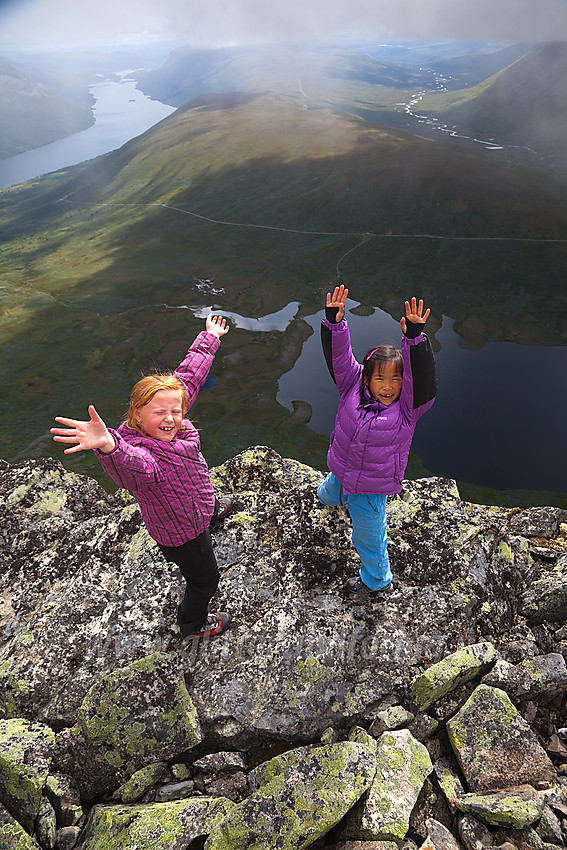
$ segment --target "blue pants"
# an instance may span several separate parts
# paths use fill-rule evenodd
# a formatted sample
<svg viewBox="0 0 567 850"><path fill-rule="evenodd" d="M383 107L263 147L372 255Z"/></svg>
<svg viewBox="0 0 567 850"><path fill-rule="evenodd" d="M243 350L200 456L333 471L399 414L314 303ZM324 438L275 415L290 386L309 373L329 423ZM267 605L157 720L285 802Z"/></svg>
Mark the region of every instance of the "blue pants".
<svg viewBox="0 0 567 850"><path fill-rule="evenodd" d="M388 541L387 532L386 507L387 496L370 494L343 494L341 482L331 472L317 490L320 502L328 506L346 505L353 524L352 542L359 555L361 561L360 576L365 585L373 590L377 590L389 584L392 579L387 548Z"/></svg>

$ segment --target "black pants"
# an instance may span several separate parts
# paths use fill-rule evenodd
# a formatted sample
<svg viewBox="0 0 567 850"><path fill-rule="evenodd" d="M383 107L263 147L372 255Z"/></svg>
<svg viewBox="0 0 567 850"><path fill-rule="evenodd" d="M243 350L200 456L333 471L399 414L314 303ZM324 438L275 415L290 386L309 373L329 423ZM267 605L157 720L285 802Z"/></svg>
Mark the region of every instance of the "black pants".
<svg viewBox="0 0 567 850"><path fill-rule="evenodd" d="M196 538L178 547L169 547L158 544L166 560L175 563L179 568L186 581L186 591L178 609L177 621L182 634L189 634L201 628L206 620L209 602L217 588L219 581L219 573L214 553L209 528Z"/></svg>

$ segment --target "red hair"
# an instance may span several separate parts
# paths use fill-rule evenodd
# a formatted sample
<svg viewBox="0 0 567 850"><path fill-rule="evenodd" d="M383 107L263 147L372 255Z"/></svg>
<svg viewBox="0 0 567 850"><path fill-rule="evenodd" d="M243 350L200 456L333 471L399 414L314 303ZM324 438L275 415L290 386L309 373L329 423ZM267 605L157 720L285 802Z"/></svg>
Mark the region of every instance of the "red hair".
<svg viewBox="0 0 567 850"><path fill-rule="evenodd" d="M131 394L129 407L124 421L128 427L141 433L141 428L135 417L136 410L144 406L149 403L157 392L161 390L173 390L179 392L183 417L186 413L189 405L187 391L184 385L175 375L169 373L167 374L155 374L144 377L135 384L132 390Z"/></svg>

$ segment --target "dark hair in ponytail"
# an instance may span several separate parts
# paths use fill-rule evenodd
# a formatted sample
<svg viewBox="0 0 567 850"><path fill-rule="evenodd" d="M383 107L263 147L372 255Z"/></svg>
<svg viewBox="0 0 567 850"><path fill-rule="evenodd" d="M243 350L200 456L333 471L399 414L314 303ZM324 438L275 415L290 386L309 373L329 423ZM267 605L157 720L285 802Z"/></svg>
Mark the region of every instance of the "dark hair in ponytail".
<svg viewBox="0 0 567 850"><path fill-rule="evenodd" d="M377 364L380 375L381 373L383 364L390 362L394 363L396 367L396 371L403 377L403 358L400 350L389 344L385 344L369 350L365 356L363 362L362 380L360 390L361 405L368 401L365 395L365 388L369 383Z"/></svg>

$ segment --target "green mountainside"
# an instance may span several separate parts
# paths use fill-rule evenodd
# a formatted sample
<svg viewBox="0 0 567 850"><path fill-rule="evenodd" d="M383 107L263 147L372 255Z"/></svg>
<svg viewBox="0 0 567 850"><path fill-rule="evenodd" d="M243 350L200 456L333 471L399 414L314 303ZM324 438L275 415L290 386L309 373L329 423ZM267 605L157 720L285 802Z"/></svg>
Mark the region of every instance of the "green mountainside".
<svg viewBox="0 0 567 850"><path fill-rule="evenodd" d="M503 70L473 88L442 94L431 94L424 97L419 109L429 115L434 115L455 126L461 131L474 133L482 137L492 137L498 142L532 147L545 154L552 154L567 160L567 58L567 43L541 45Z"/></svg>
<svg viewBox="0 0 567 850"><path fill-rule="evenodd" d="M80 415L92 401L112 425L119 421L131 386L142 370L174 367L203 323L193 312L212 307L250 317L265 316L297 301L300 313L284 330L265 333L232 329L214 366L222 390L203 394L194 414L206 430L206 452L211 463L267 438L277 451L323 466L327 439L305 428L310 413L302 404L291 414L275 402L278 377L293 365L311 328L300 318L320 309L326 289L341 275L355 299L398 315L404 299L415 291L435 307L430 323L433 335L443 315L452 317L466 347L479 347L489 339L512 339L525 343L553 344L565 341L564 273L567 251L563 238L567 229L565 185L543 171L496 160L482 150L427 139L374 124L336 109L310 108L302 96L244 93L201 96L113 153L0 193L0 295L2 299L0 382L5 403L0 436L6 458L53 452L48 430L55 415ZM70 455L74 468L100 476L96 460Z"/></svg>
<svg viewBox="0 0 567 850"><path fill-rule="evenodd" d="M47 144L57 139L84 129L94 123L92 112L88 104L80 104L48 88L12 64L0 58L0 160L27 150Z"/></svg>
<svg viewBox="0 0 567 850"><path fill-rule="evenodd" d="M500 50L488 53L482 52L478 54L457 56L446 58L435 59L432 65L437 72L446 78L446 87L451 90L467 87L470 88L503 70L531 51L530 45L517 43L505 47Z"/></svg>
<svg viewBox="0 0 567 850"><path fill-rule="evenodd" d="M499 155L475 145L430 139L377 122L394 114L420 86L419 72L381 63L350 51L275 51L271 66L240 51L203 52L185 77L179 74L178 99L196 95L166 119L113 153L0 192L0 303L0 378L4 413L0 427L1 454L9 460L54 452L48 431L55 415L81 416L92 402L111 425L119 423L131 386L143 371L174 367L204 323L198 314L212 307L255 320L297 303L297 317L274 331L231 329L215 361L214 376L221 386L199 397L193 412L211 465L251 445L268 442L284 456L295 456L323 469L327 440L306 428L311 410L298 402L292 414L276 402L277 379L294 364L312 328L301 319L320 309L326 290L340 278L366 308L379 307L398 318L404 299L415 292L435 308L429 326L433 337L444 316L451 317L464 347L477 348L491 340L513 340L526 344L566 344L564 282L567 253L566 177L543 161L529 165L509 151ZM99 464L85 454L65 459L75 469L100 477ZM171 65L162 85L176 80ZM513 74L522 59L501 75Z"/></svg>

